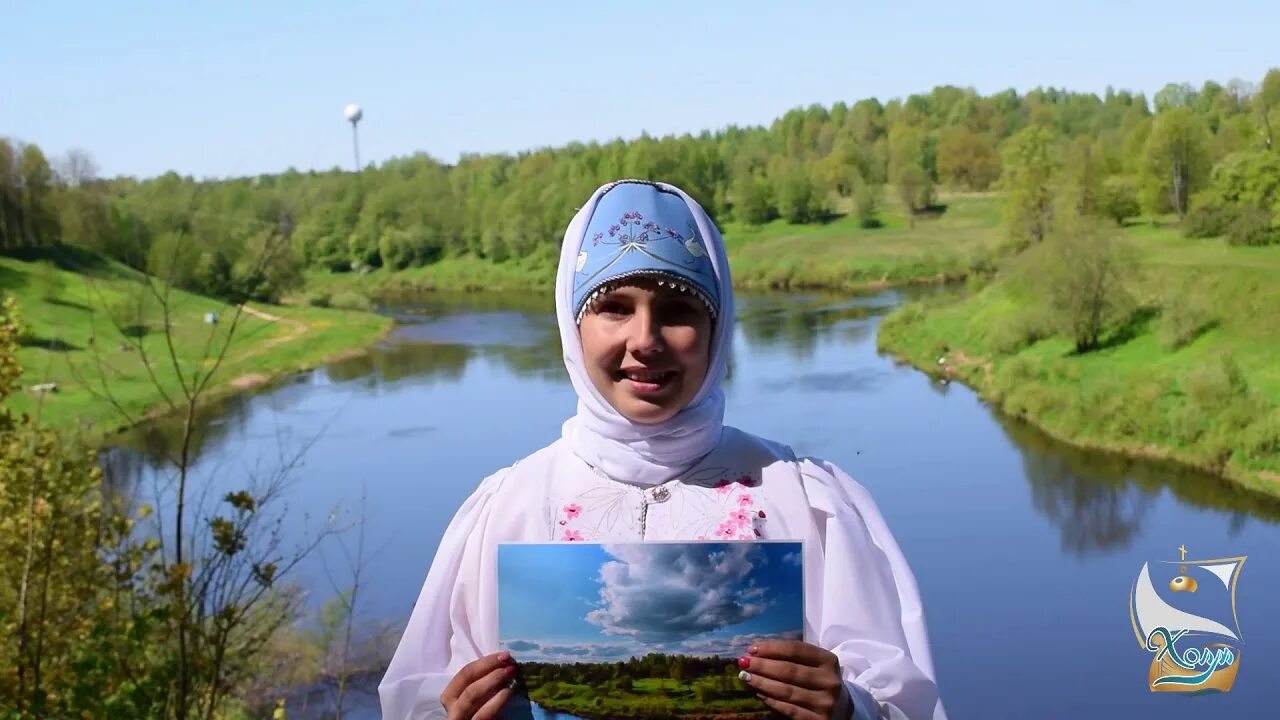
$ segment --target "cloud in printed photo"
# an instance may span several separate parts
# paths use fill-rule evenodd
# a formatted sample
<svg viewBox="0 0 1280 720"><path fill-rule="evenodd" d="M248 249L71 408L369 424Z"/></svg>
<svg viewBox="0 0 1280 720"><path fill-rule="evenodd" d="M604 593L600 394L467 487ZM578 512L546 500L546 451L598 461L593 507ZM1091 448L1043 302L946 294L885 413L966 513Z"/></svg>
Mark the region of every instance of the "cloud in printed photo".
<svg viewBox="0 0 1280 720"><path fill-rule="evenodd" d="M623 661L652 652L707 657L735 658L742 655L751 644L770 639L803 640L802 630L792 630L779 633L738 635L730 637L710 637L650 645L639 645L635 643L606 644L586 643L578 645L561 644L544 646L536 642L525 640L510 640L502 643L502 648L519 654L522 660L546 662L608 662Z"/></svg>
<svg viewBox="0 0 1280 720"><path fill-rule="evenodd" d="M803 603L801 544L792 542L631 543L613 544L570 543L502 545L499 554L499 633L501 646L522 661L567 662L616 662L655 653L731 658L742 654L751 643L765 639L802 639Z"/></svg>
<svg viewBox="0 0 1280 720"><path fill-rule="evenodd" d="M764 555L755 551L756 546L746 543L725 545L723 550L707 553L696 545L686 544L605 546L605 551L615 558L600 568L600 607L588 613L586 619L601 628L606 635L628 636L644 642L676 641L743 622L760 614L765 608L759 589L748 584L748 576L755 564L764 560Z"/></svg>

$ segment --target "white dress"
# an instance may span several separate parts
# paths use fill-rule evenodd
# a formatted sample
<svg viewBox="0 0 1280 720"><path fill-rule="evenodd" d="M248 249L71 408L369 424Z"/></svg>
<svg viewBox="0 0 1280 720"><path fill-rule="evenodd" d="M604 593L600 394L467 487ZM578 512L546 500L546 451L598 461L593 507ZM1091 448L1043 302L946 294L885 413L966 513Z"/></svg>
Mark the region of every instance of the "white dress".
<svg viewBox="0 0 1280 720"><path fill-rule="evenodd" d="M484 480L449 525L396 653L379 688L384 718L392 720L445 717L438 697L453 675L466 663L499 650L496 583L497 545L504 542L680 540L798 540L804 542L805 640L836 653L854 701L855 718L945 718L936 687L921 604L913 575L869 494L840 469L816 459L796 459L789 449L726 426L715 451L675 480L647 488L620 483L599 474L560 440Z"/></svg>

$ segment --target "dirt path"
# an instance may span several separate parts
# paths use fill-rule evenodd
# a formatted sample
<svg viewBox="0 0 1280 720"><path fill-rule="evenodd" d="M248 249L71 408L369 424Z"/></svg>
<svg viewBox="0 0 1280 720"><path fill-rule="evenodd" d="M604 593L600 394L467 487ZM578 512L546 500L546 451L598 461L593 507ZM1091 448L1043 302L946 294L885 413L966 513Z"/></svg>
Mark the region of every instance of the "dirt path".
<svg viewBox="0 0 1280 720"><path fill-rule="evenodd" d="M274 338L265 343L260 347L267 348L272 347L293 341L308 331L309 327L303 322L258 310L247 305L243 305L239 308L246 314L268 322L283 322L289 326L290 330L287 334Z"/></svg>

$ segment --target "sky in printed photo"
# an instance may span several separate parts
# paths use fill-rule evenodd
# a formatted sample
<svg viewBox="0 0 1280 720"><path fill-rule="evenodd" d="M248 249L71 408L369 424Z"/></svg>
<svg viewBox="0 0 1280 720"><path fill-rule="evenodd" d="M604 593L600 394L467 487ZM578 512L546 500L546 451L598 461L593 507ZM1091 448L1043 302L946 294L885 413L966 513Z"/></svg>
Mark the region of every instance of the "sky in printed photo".
<svg viewBox="0 0 1280 720"><path fill-rule="evenodd" d="M623 660L652 652L729 657L741 654L752 641L768 638L803 639L802 545L794 542L559 544L505 544L498 549L500 643L520 661L597 662Z"/></svg>

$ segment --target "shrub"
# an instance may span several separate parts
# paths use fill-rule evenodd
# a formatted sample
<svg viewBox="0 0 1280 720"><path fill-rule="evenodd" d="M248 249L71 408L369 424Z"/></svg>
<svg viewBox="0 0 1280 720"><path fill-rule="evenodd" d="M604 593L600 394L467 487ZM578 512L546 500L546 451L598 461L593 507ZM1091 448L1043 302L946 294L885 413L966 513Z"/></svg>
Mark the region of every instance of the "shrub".
<svg viewBox="0 0 1280 720"><path fill-rule="evenodd" d="M1209 412L1218 411L1247 394L1248 386L1242 373L1232 357L1228 355L1224 357L1220 363L1203 366L1190 374L1183 383L1185 393L1195 406Z"/></svg>
<svg viewBox="0 0 1280 720"><path fill-rule="evenodd" d="M1160 344L1167 350L1176 350L1189 344L1211 327L1216 321L1204 298L1199 294L1185 288L1180 292L1172 293L1162 306L1160 324L1158 334Z"/></svg>
<svg viewBox="0 0 1280 720"><path fill-rule="evenodd" d="M368 311L372 309L372 303L366 296L358 292L349 290L345 290L335 294L328 300L331 307L350 310L355 310Z"/></svg>
<svg viewBox="0 0 1280 720"><path fill-rule="evenodd" d="M879 213L883 197L883 186L864 182L858 185L853 194L854 211L861 227L866 228L877 228L883 225L879 217Z"/></svg>
<svg viewBox="0 0 1280 720"><path fill-rule="evenodd" d="M1272 409L1267 415L1253 423L1243 435L1242 444L1250 460L1258 461L1269 458L1273 463L1280 457L1280 409Z"/></svg>
<svg viewBox="0 0 1280 720"><path fill-rule="evenodd" d="M1099 210L1107 217L1111 218L1119 225L1123 225L1126 219L1137 216L1140 211L1136 190L1132 181L1122 177L1113 177L1107 179L1103 184L1101 201Z"/></svg>
<svg viewBox="0 0 1280 720"><path fill-rule="evenodd" d="M1234 245L1257 246L1269 245L1280 241L1280 231L1273 225L1271 212L1255 207L1246 207L1239 211L1226 230L1228 242Z"/></svg>
<svg viewBox="0 0 1280 720"><path fill-rule="evenodd" d="M306 304L313 307L326 308L331 307L331 297L330 293L325 292L307 293L303 299Z"/></svg>
<svg viewBox="0 0 1280 720"><path fill-rule="evenodd" d="M991 349L1000 354L1011 354L1053 335L1053 329L1049 319L1042 314L1024 310L1016 313L1006 322L994 326L988 339Z"/></svg>
<svg viewBox="0 0 1280 720"><path fill-rule="evenodd" d="M1206 204L1191 211L1184 221L1184 234L1189 237L1198 238L1209 238L1222 236L1226 233L1236 216L1236 211L1231 208L1217 204Z"/></svg>

